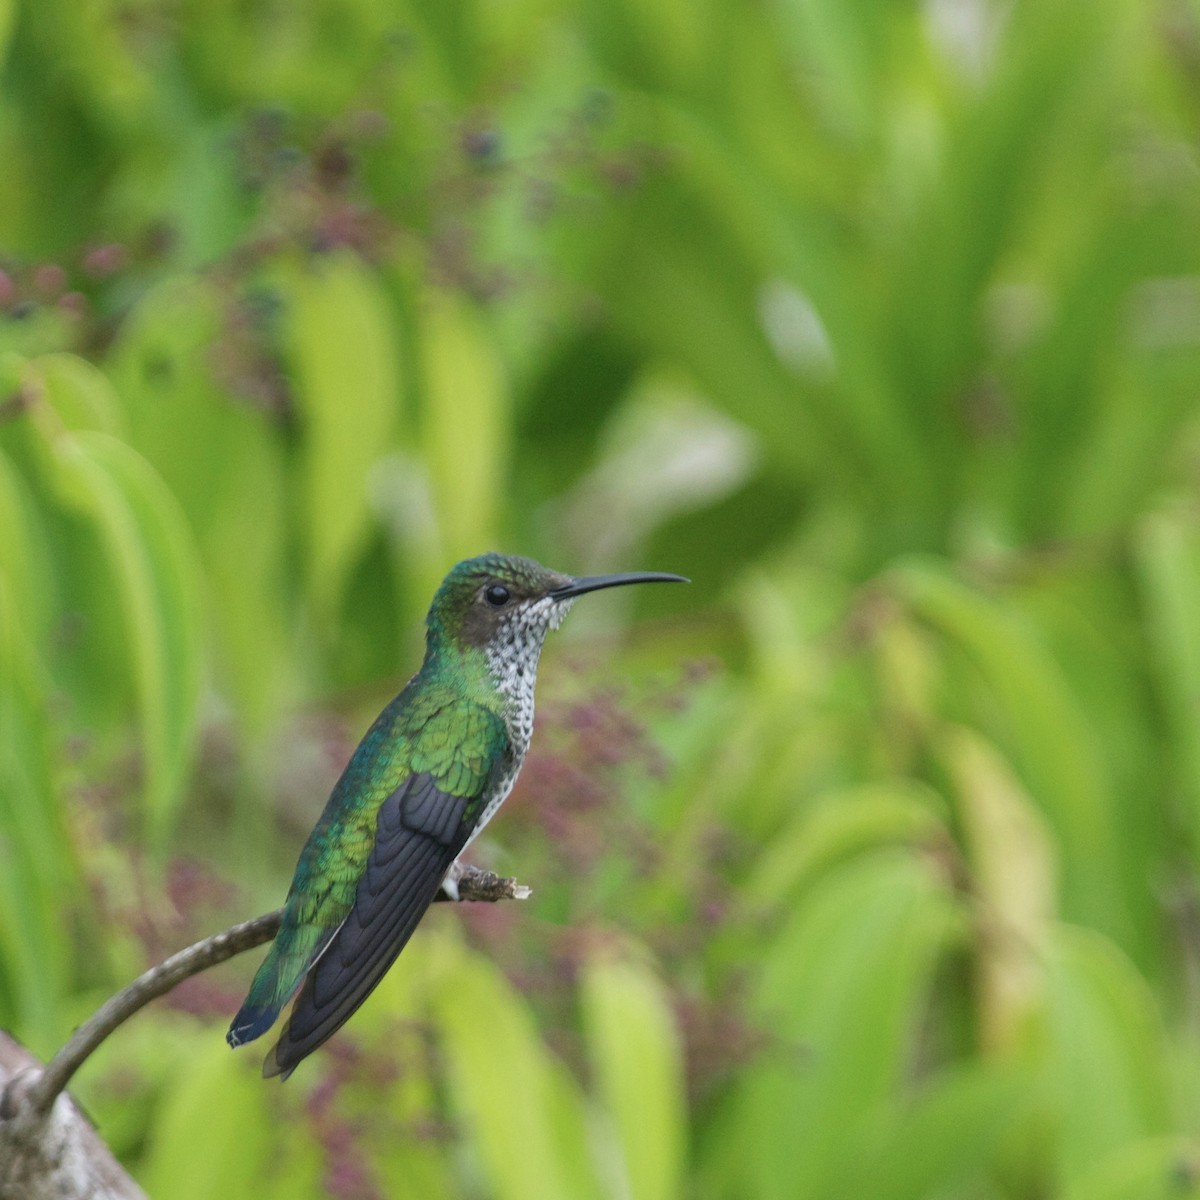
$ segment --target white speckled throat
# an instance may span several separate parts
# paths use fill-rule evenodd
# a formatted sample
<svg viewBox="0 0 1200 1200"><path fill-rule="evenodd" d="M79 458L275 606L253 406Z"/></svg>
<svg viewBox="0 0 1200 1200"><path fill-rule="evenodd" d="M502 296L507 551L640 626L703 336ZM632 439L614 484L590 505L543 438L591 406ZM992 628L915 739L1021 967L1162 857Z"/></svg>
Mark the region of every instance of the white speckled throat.
<svg viewBox="0 0 1200 1200"><path fill-rule="evenodd" d="M534 689L541 650L547 630L558 628L574 600L557 600L547 595L516 610L506 618L486 650L488 666L497 690L505 697L505 718L512 750L511 759L504 773L496 782L477 823L464 848L471 844L498 809L511 790L532 740L534 716Z"/></svg>
<svg viewBox="0 0 1200 1200"><path fill-rule="evenodd" d="M501 624L486 653L489 670L497 689L506 698L506 721L517 765L523 759L532 737L534 710L534 689L541 650L548 630L558 628L573 602L544 596L514 610Z"/></svg>

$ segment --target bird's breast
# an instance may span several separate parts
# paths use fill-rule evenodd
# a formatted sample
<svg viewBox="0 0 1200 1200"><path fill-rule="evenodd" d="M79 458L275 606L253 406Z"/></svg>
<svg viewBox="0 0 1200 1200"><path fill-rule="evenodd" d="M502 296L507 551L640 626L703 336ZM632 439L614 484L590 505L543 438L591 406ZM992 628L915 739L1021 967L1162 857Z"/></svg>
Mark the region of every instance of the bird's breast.
<svg viewBox="0 0 1200 1200"><path fill-rule="evenodd" d="M511 791L531 743L534 723L534 691L540 647L540 638L532 646L521 638L519 631L513 631L515 636L511 640L503 639L488 652L488 664L494 685L503 699L503 713L510 749L502 768L489 789L478 821L467 844L479 834Z"/></svg>

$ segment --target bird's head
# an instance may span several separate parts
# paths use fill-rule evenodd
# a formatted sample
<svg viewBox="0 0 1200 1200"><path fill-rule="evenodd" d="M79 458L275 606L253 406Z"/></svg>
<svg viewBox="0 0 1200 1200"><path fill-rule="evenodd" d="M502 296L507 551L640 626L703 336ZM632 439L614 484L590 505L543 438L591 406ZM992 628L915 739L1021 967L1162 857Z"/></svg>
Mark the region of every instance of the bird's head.
<svg viewBox="0 0 1200 1200"><path fill-rule="evenodd" d="M536 655L548 630L558 627L578 595L605 588L645 582L688 582L682 576L653 572L574 577L551 570L528 558L493 553L462 561L451 570L436 593L427 617L430 651L451 641L460 649L476 648L513 658L528 653Z"/></svg>

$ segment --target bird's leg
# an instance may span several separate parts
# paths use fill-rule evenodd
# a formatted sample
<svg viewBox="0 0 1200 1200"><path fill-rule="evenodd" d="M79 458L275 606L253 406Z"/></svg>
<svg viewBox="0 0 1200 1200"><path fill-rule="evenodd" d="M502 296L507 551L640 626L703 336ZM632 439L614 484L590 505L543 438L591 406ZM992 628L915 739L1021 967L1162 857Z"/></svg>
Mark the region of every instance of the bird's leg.
<svg viewBox="0 0 1200 1200"><path fill-rule="evenodd" d="M464 872L464 866L457 858L451 865L442 881L441 888L450 901L458 902L461 898L459 890L458 883Z"/></svg>

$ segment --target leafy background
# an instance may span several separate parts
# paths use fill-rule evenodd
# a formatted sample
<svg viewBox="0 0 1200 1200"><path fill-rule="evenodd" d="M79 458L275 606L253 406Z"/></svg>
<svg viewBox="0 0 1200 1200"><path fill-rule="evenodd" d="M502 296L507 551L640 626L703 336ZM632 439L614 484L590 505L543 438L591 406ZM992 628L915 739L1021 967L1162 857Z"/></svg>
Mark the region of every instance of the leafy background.
<svg viewBox="0 0 1200 1200"><path fill-rule="evenodd" d="M300 844L360 731L417 662L427 597L457 557L501 546L573 571L650 568L687 572L695 584L589 600L546 652L537 751L478 859L536 886L530 904L435 913L352 1026L281 1089L257 1078L258 1052L229 1053L220 1036L253 968L245 959L195 981L118 1033L79 1077L76 1094L154 1197L607 1197L1149 1200L1200 1194L1200 729L1200 11L1192 0L925 0L690 0L309 0L0 0L0 1022L43 1055L130 975L188 940L278 904Z"/></svg>

